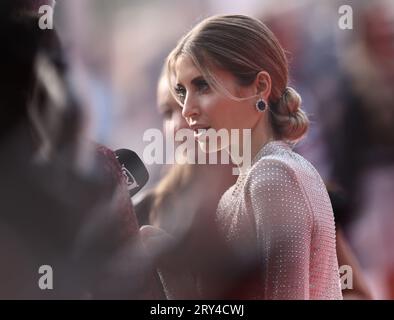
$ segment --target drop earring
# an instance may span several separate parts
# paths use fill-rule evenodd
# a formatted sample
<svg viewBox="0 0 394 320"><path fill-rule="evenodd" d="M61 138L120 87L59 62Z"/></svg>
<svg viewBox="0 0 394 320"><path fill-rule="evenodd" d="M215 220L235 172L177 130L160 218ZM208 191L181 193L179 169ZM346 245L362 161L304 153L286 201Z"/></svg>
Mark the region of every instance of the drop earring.
<svg viewBox="0 0 394 320"><path fill-rule="evenodd" d="M258 112L264 112L266 108L267 105L265 101L261 98L256 102L256 108Z"/></svg>

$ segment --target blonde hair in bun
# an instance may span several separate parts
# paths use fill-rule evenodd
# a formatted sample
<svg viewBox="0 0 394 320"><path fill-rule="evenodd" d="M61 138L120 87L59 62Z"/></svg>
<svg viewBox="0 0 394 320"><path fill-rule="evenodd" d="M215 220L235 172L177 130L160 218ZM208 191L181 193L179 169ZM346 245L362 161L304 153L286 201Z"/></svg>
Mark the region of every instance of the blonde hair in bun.
<svg viewBox="0 0 394 320"><path fill-rule="evenodd" d="M286 87L281 97L277 103L270 106L270 119L273 128L278 138L290 141L298 141L304 136L308 129L309 125L309 120L307 114L301 109L302 101L301 97L295 89L291 87Z"/></svg>

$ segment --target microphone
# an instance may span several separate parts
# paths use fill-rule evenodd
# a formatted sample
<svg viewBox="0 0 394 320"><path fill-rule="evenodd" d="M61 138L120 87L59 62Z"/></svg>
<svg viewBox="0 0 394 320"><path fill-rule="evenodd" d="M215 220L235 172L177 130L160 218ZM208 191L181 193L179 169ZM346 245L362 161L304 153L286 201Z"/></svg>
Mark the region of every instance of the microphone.
<svg viewBox="0 0 394 320"><path fill-rule="evenodd" d="M140 191L149 179L149 174L143 162L136 153L130 150L126 149L119 149L115 151L116 157L121 166L122 173L125 178L130 197L130 198Z"/></svg>
<svg viewBox="0 0 394 320"><path fill-rule="evenodd" d="M149 174L144 164L137 154L131 150L125 149L120 149L113 151L121 167L122 174L125 178L130 197L131 198L143 188L149 178ZM151 269L150 272L151 277L148 278L148 288L145 288L146 291L142 298L165 300L166 296L160 277L155 269Z"/></svg>
<svg viewBox="0 0 394 320"><path fill-rule="evenodd" d="M124 248L125 244L132 240L133 246L133 250L121 250L118 259L121 269L114 268L118 264L113 263L100 283L100 290L95 291L95 298L102 299L114 297L124 299L157 299L161 300L166 299L166 296L161 281L155 267L140 246L139 228L133 205L130 199L133 196L145 185L149 178L148 172L142 161L136 153L127 149L121 149L114 151L99 145L97 149L104 162L103 167L105 175L111 180L111 186L119 191L121 196L117 201L119 210L115 211L116 216L112 215L112 218L115 223L111 223L113 236L117 244L110 248L113 250ZM131 264L125 269L123 265L126 261ZM103 237L108 244L108 237ZM108 220L104 219L105 224L108 224ZM128 282L129 278L134 280Z"/></svg>

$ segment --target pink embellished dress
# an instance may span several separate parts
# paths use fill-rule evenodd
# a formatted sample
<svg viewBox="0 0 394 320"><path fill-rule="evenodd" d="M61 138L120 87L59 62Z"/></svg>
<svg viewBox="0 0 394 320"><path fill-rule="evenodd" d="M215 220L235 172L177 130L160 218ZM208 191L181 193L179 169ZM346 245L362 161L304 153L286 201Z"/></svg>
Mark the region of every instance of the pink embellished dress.
<svg viewBox="0 0 394 320"><path fill-rule="evenodd" d="M240 175L235 185L226 191L220 200L216 214L217 223L221 234L231 251L234 266L232 271L235 276L247 273L251 276L239 276L240 282L233 287L232 297L244 299L342 299L336 251L336 240L334 218L331 204L324 183L316 170L306 159L294 152L288 144L282 141L275 141L265 144L253 160L251 168Z"/></svg>

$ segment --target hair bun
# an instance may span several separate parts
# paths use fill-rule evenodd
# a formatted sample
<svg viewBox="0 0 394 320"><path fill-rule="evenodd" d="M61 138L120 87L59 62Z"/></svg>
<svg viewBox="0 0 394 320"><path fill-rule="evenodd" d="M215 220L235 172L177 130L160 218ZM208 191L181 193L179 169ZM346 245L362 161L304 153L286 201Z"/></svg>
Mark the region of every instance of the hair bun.
<svg viewBox="0 0 394 320"><path fill-rule="evenodd" d="M289 114L293 114L297 112L300 109L302 101L301 96L298 94L296 90L291 87L286 87L286 88L281 98L280 104L281 104L288 109Z"/></svg>
<svg viewBox="0 0 394 320"><path fill-rule="evenodd" d="M306 114L301 107L302 101L301 97L296 90L291 87L286 87L283 94L280 99L275 109L271 114L271 120L273 124L274 129L280 138L292 141L296 141L302 138L306 132L309 126L309 122L308 118Z"/></svg>

